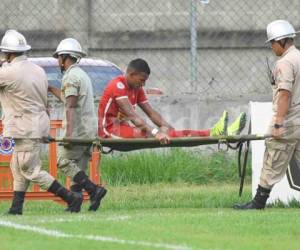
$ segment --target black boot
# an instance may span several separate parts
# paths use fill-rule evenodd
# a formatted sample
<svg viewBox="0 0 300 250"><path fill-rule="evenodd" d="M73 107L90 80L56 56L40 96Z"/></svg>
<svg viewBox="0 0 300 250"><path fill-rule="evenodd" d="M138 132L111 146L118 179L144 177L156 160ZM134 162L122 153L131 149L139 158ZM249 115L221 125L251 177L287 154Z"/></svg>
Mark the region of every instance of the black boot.
<svg viewBox="0 0 300 250"><path fill-rule="evenodd" d="M264 209L266 205L266 202L269 197L271 190L269 189L264 188L259 185L258 186L257 191L255 196L250 202L243 204L236 204L234 207L234 209L242 210L253 209Z"/></svg>
<svg viewBox="0 0 300 250"><path fill-rule="evenodd" d="M69 211L72 212L80 212L82 201L83 203L83 199L82 195L77 193L71 192L68 190L55 180L51 185L47 191L52 193L61 198L67 203L70 209Z"/></svg>
<svg viewBox="0 0 300 250"><path fill-rule="evenodd" d="M90 197L90 200L91 204L89 208L89 211L95 211L99 208L101 201L102 198L106 195L107 191L105 188L96 185L92 182L91 182L87 175L82 171L80 171L74 176L73 181L77 183L87 191Z"/></svg>
<svg viewBox="0 0 300 250"><path fill-rule="evenodd" d="M82 187L78 184L76 183L70 186L70 190L71 192L80 194L82 197ZM68 205L66 209L64 210L68 212L69 212L71 211L71 207Z"/></svg>
<svg viewBox="0 0 300 250"><path fill-rule="evenodd" d="M24 199L25 197L25 192L18 191L14 191L14 195L13 199L12 204L8 212L8 214L15 215L22 215Z"/></svg>

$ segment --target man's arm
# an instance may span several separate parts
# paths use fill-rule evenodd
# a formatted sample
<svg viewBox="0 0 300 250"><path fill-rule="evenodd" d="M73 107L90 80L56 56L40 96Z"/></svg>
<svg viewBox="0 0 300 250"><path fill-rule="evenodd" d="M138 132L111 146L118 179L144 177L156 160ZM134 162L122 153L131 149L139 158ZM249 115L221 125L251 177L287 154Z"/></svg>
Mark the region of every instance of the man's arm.
<svg viewBox="0 0 300 250"><path fill-rule="evenodd" d="M49 86L48 87L48 91L51 93L61 101L62 101L61 92L61 90L55 87Z"/></svg>
<svg viewBox="0 0 300 250"><path fill-rule="evenodd" d="M150 136L151 135L152 129L146 122L144 119L139 116L133 108L128 98L123 98L116 100L122 112L135 126L143 131L147 132Z"/></svg>
<svg viewBox="0 0 300 250"><path fill-rule="evenodd" d="M165 121L161 115L156 111L153 109L149 103L150 102L145 102L143 103L139 103L139 107L143 110L153 123L157 125L158 127L168 129L174 129L169 123Z"/></svg>
<svg viewBox="0 0 300 250"><path fill-rule="evenodd" d="M73 131L74 117L75 110L78 100L78 96L75 96L71 95L66 98L66 119L67 123L66 132L66 137L71 137Z"/></svg>
<svg viewBox="0 0 300 250"><path fill-rule="evenodd" d="M7 81L9 72L9 67L2 67L2 64L0 67L0 87L1 89L9 85L10 83L10 81Z"/></svg>
<svg viewBox="0 0 300 250"><path fill-rule="evenodd" d="M133 108L131 104L128 99L129 98L123 98L116 100L123 114L138 128L150 135L153 135L153 128L147 124L145 120L139 116ZM169 143L169 137L165 134L160 132L156 132L155 137L157 139L162 143L160 144L165 144Z"/></svg>
<svg viewBox="0 0 300 250"><path fill-rule="evenodd" d="M282 125L289 109L290 101L290 91L282 89L280 89L278 94L277 109L277 113L275 119L275 124ZM280 134L281 136L283 132L283 128L281 127L279 128L273 128L272 135L275 137L280 137Z"/></svg>

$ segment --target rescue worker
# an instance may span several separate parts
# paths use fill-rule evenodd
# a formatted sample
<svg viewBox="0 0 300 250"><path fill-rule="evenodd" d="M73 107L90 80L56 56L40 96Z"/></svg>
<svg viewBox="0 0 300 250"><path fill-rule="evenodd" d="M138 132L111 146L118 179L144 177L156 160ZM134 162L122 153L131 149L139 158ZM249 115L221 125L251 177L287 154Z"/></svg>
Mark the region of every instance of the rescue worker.
<svg viewBox="0 0 300 250"><path fill-rule="evenodd" d="M273 137L265 140L266 150L265 149L263 164L261 172L260 180L255 197L248 203L234 206L235 209L264 209L268 198L273 187L277 183L284 177L289 163L292 158L300 165L300 51L294 46L294 39L296 32L293 26L287 20L276 20L267 25L267 43L271 44L272 50L278 58L275 65L272 78L273 98L273 110L274 114L271 122L269 126L269 132Z"/></svg>
<svg viewBox="0 0 300 250"><path fill-rule="evenodd" d="M218 122L214 125L212 129L202 130L176 130L156 111L152 107L149 103L143 88L150 74L150 69L148 63L142 59L135 59L130 62L127 68L125 76L121 75L110 81L104 90L98 108L98 135L101 137L124 138L139 138L154 137L163 144L169 143L171 137L206 136L232 135L239 134L245 126L246 120L246 114L242 112L232 125L227 128L228 120L228 112L224 111L222 116ZM148 125L144 119L138 115L135 108L137 104L158 128Z"/></svg>
<svg viewBox="0 0 300 250"><path fill-rule="evenodd" d="M92 84L88 75L78 65L80 59L86 55L83 51L78 41L72 38L66 38L60 42L53 56L58 59L59 66L64 75L62 79L61 90L50 87L48 90L64 102L64 118L63 123L64 137L79 138L92 138L97 136L97 119L94 106L94 100ZM58 162L58 166L66 176L70 177L72 181L71 191L81 193L83 188L89 193L91 204L88 210L96 211L100 205L101 199L105 196L107 191L104 187L98 186L89 179L85 172L88 167L89 160L91 156L92 146L87 146L66 144L60 150Z"/></svg>
<svg viewBox="0 0 300 250"><path fill-rule="evenodd" d="M2 119L4 127L3 137L14 138L15 146L10 166L13 176L13 186L14 194L12 204L8 212L11 215L22 214L25 194L30 182L38 184L42 189L47 190L66 201L70 208L69 212L79 212L81 204L83 199L81 195L71 192L66 189L47 172L42 169L40 155L42 138L47 138L50 126L50 122L49 117L46 111L47 99L47 92L48 84L46 75L43 69L27 60L26 52L30 50L31 46L27 44L25 37L20 33L15 30L7 30L2 39L0 48L4 55L6 61L0 69L0 99L2 107Z"/></svg>

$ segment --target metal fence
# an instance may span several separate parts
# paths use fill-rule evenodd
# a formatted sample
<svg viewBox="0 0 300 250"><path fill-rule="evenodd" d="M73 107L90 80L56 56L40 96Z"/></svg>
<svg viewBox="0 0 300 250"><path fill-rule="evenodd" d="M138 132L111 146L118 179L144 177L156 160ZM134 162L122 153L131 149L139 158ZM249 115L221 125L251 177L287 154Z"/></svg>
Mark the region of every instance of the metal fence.
<svg viewBox="0 0 300 250"><path fill-rule="evenodd" d="M152 70L148 85L161 88L168 95L178 95L187 94L196 95L203 99L212 98L219 98L256 97L270 92L266 69L266 57L270 57L271 63L275 59L272 55L271 50L263 43L266 39L265 30L267 24L276 19L288 19L296 28L300 29L300 0L277 1L269 0L262 1L236 0L120 0L1 0L0 5L0 30L2 35L8 29L16 29L23 33L33 48L31 57L51 56L60 40L67 37L73 37L79 40L90 57L99 58L111 61L124 69L130 60L139 57L146 59Z"/></svg>

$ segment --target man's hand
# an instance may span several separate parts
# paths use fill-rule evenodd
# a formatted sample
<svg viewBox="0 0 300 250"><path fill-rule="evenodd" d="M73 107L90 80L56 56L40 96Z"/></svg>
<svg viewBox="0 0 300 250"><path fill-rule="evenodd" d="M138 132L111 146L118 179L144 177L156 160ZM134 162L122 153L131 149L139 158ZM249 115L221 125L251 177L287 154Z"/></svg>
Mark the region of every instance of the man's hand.
<svg viewBox="0 0 300 250"><path fill-rule="evenodd" d="M272 131L272 135L274 138L278 138L282 137L282 136L284 132L284 128L282 127L278 128L273 128Z"/></svg>
<svg viewBox="0 0 300 250"><path fill-rule="evenodd" d="M58 100L62 102L63 101L62 99L62 95L61 90L57 88L52 86L48 86L48 92L52 93L54 96L58 98Z"/></svg>
<svg viewBox="0 0 300 250"><path fill-rule="evenodd" d="M156 139L159 140L162 145L168 144L170 143L170 139L168 135L162 132L157 132L157 134L155 136Z"/></svg>
<svg viewBox="0 0 300 250"><path fill-rule="evenodd" d="M159 131L166 134L170 129L174 129L173 128L166 126L161 126L159 129Z"/></svg>

